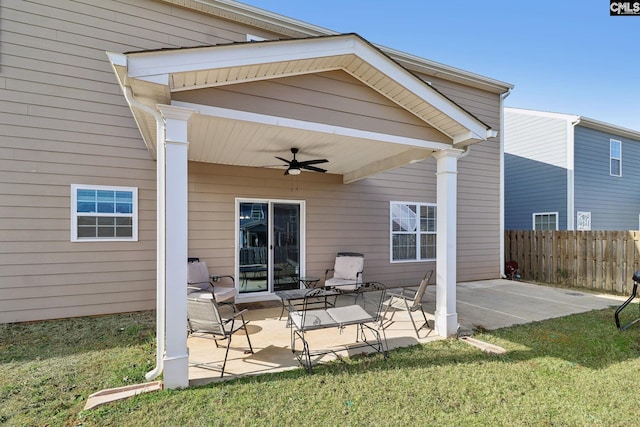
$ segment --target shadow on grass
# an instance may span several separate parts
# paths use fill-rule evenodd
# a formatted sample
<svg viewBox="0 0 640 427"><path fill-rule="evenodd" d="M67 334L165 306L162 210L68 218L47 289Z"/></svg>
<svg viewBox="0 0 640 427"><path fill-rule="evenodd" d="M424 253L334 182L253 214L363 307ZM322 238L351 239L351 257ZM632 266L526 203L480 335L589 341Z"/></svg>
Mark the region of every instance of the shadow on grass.
<svg viewBox="0 0 640 427"><path fill-rule="evenodd" d="M512 347L506 357L513 360L524 360L540 357L551 357L561 359L570 363L593 369L599 369L640 356L640 323L622 332L617 330L614 319L615 306L610 308L583 313L486 332L477 337L485 339L504 347ZM623 314L623 322L632 317L637 317L638 305L633 303Z"/></svg>
<svg viewBox="0 0 640 427"><path fill-rule="evenodd" d="M146 342L153 342L155 338L155 311L146 311L103 316L84 317L25 323L0 324L0 363L36 360L115 348L133 346Z"/></svg>

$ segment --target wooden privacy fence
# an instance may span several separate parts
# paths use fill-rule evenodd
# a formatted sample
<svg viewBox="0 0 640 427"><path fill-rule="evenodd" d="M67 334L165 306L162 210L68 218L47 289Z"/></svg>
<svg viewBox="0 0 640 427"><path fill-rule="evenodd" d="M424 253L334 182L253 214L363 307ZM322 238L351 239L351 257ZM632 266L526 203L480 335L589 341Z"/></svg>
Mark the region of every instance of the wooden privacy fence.
<svg viewBox="0 0 640 427"><path fill-rule="evenodd" d="M551 283L615 293L629 294L633 284L632 277L635 271L640 270L640 231L544 231L510 230L505 232L505 261L517 261L522 279L545 283Z"/></svg>

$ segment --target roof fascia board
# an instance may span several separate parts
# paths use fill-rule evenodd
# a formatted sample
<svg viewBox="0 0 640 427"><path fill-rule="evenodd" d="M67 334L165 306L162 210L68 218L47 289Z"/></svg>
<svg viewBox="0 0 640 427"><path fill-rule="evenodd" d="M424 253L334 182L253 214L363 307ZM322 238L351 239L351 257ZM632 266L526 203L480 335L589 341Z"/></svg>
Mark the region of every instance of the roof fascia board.
<svg viewBox="0 0 640 427"><path fill-rule="evenodd" d="M254 26L261 29L292 37L303 37L325 35L337 35L341 33L268 11L231 0L157 0L167 3ZM513 85L433 61L379 45L374 45L396 60L415 68L419 71L446 79L465 83L481 88L502 92L512 89Z"/></svg>
<svg viewBox="0 0 640 427"><path fill-rule="evenodd" d="M373 140L404 145L426 150L436 151L451 148L450 144L444 143L375 132L320 123L281 117L204 105L180 101L172 101L171 105L178 107L195 110L198 114L236 120L245 121L267 125L279 126L316 132L333 134L348 137Z"/></svg>
<svg viewBox="0 0 640 427"><path fill-rule="evenodd" d="M621 136L640 141L640 131L630 129L607 123L593 119L582 116L579 125L593 129Z"/></svg>
<svg viewBox="0 0 640 427"><path fill-rule="evenodd" d="M151 79L155 76L176 73L212 69L246 66L262 63L270 63L292 61L354 53L354 37L338 37L332 38L300 39L225 45L132 53L128 53L128 71L130 78ZM210 51L215 51L215 55L211 55ZM294 47L300 45L298 49Z"/></svg>

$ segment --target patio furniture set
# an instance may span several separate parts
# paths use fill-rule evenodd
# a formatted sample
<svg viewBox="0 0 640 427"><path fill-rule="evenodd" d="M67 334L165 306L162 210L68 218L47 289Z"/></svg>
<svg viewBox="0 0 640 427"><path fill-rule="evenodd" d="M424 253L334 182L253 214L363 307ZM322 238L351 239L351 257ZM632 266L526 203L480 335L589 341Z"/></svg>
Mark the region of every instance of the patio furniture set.
<svg viewBox="0 0 640 427"><path fill-rule="evenodd" d="M383 355L386 360L388 355L385 328L392 323L396 310L404 310L408 312L416 334L420 339L419 330L430 327L421 302L433 271L426 272L416 290L401 288L389 290L380 282L362 282L364 256L358 253L344 252L337 255L333 269L326 270L324 284L319 287L320 277L298 277L302 288L275 292L282 302L281 316L287 311L286 327L291 328L291 350L298 361L307 371L311 373L314 358L330 353L335 353L336 349L313 349L309 341L307 333L317 330L334 330L340 333L348 326L356 326L356 338L354 343L348 346L348 351L368 347ZM254 354L247 327L248 322L243 318L248 309L238 310L234 301L236 289L219 283L224 278L234 279L229 276L209 276L206 263L190 258L188 272L189 276L187 306L189 334L212 336L218 348L218 341L226 340L226 350L220 376L223 376L232 337L236 332L244 330L249 347L245 354ZM411 314L417 311L421 312L424 322L419 328ZM386 318L391 308L391 316Z"/></svg>

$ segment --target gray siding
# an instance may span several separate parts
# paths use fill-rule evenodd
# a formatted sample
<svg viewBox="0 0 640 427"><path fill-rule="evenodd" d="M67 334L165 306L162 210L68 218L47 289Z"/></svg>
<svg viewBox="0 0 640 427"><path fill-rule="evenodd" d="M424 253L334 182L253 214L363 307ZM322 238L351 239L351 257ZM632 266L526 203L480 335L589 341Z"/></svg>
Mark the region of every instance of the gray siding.
<svg viewBox="0 0 640 427"><path fill-rule="evenodd" d="M559 212L559 230L567 229L567 169L509 154L505 154L505 230L533 230L532 217L533 213L552 212Z"/></svg>
<svg viewBox="0 0 640 427"><path fill-rule="evenodd" d="M575 211L591 212L591 224L593 230L636 230L639 226L640 202L640 141L621 137L615 135L581 126L575 126ZM609 143L612 138L622 142L622 177L610 176L609 153Z"/></svg>
<svg viewBox="0 0 640 427"><path fill-rule="evenodd" d="M505 109L505 145L504 149L505 185L505 229L511 230L516 229L529 230L533 229L533 213L558 212L559 229L567 229L567 206L569 194L568 181L568 167L570 162L568 153L569 123L565 116L550 114L537 114L533 112L523 112Z"/></svg>
<svg viewBox="0 0 640 427"><path fill-rule="evenodd" d="M269 39L277 35L153 0L2 1L0 19L2 62L0 73L0 318L1 323L148 309L155 307L155 164L146 148L106 58L105 51L121 52L245 41L246 32ZM308 272L318 274L326 268L336 250L349 248L367 253L367 273L370 278L397 283L404 279L411 283L429 266L422 263L388 265L388 200L435 201L434 161L425 161L346 186L338 185L338 178L327 175L310 182L303 174L298 185L309 194L292 194L290 183L272 171L190 163L189 253L206 259L226 273L233 262L233 199L237 197L303 198L307 201ZM480 144L459 164L459 280L497 278L499 271L499 148L496 140ZM139 242L70 243L70 188L71 184L134 186L139 188ZM498 131L499 95L428 77L435 86Z"/></svg>

